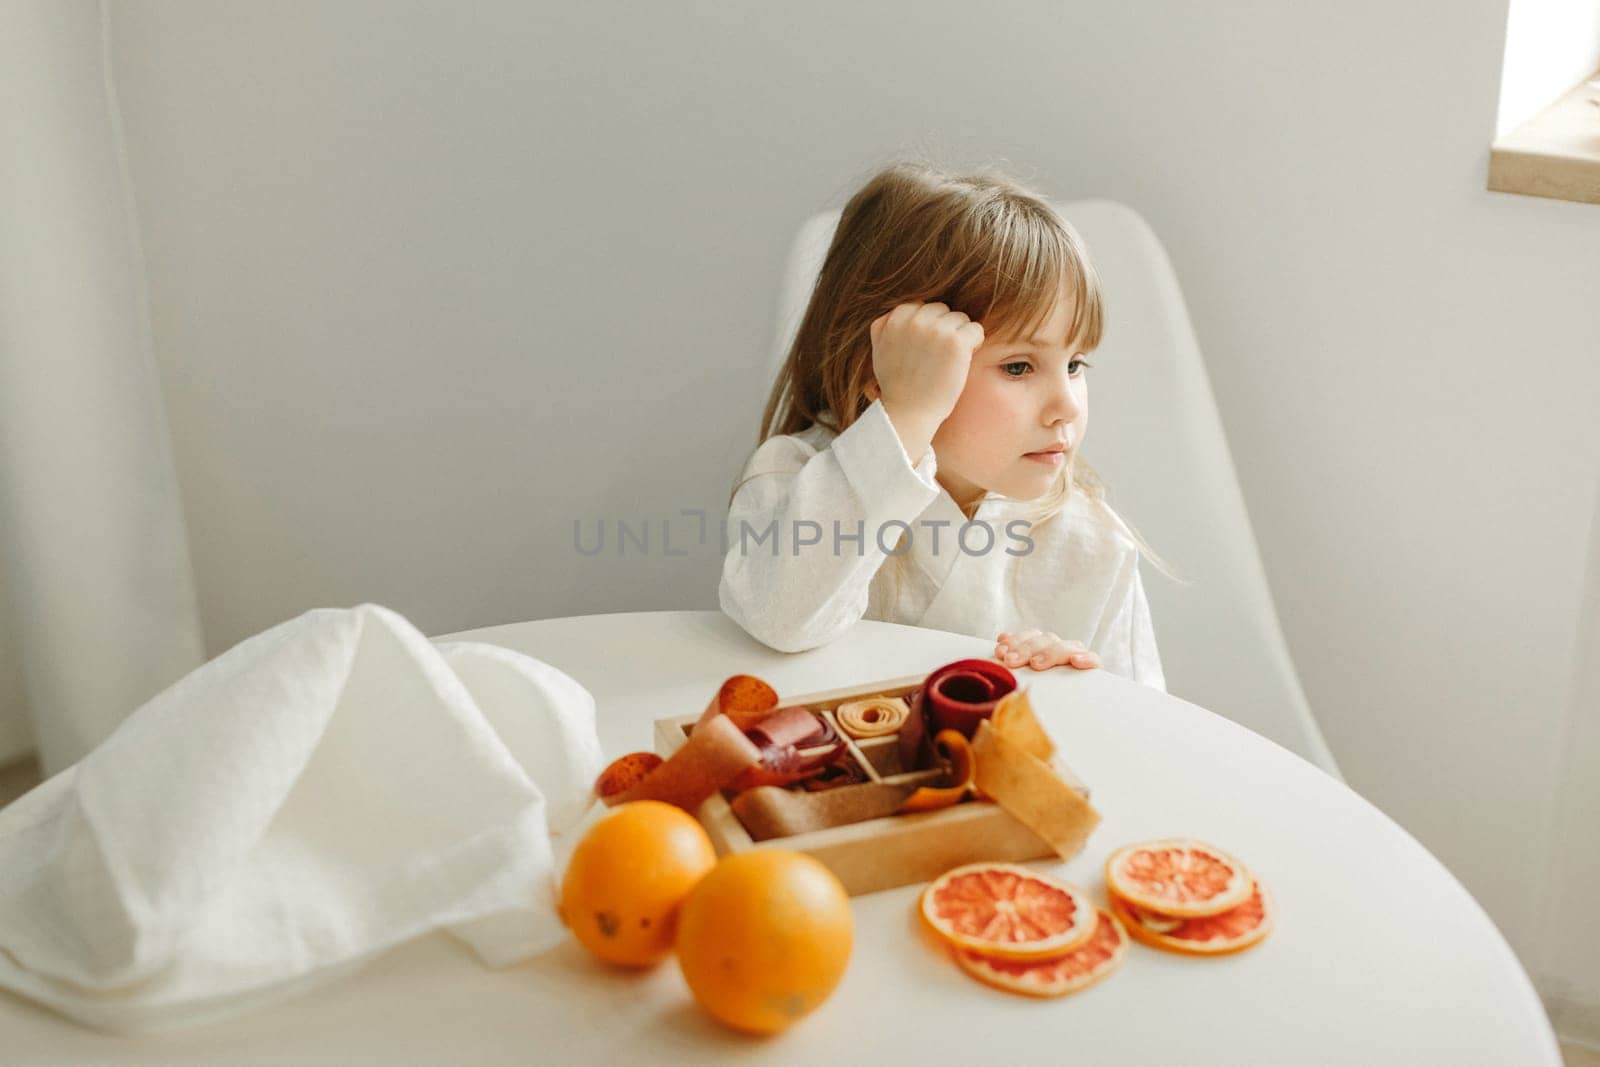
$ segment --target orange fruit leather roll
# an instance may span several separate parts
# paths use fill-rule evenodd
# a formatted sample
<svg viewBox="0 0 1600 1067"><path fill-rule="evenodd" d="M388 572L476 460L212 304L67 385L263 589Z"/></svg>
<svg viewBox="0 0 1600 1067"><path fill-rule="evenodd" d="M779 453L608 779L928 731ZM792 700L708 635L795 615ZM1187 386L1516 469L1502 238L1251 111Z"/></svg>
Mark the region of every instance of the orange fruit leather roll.
<svg viewBox="0 0 1600 1067"><path fill-rule="evenodd" d="M1098 813L1051 765L987 721L980 722L972 747L975 770L974 784L980 795L993 800L1051 845L1062 859L1070 859L1078 853L1101 818Z"/></svg>
<svg viewBox="0 0 1600 1067"><path fill-rule="evenodd" d="M1055 746L1034 713L1029 692L1025 688L1016 690L1001 699L996 706L991 719L993 727L998 733L1004 736L1017 748L1027 752L1044 762L1050 762L1055 753Z"/></svg>
<svg viewBox="0 0 1600 1067"><path fill-rule="evenodd" d="M726 679L701 715L697 727L720 714L727 715L741 731L748 730L767 715L778 709L778 694L770 685L758 677L749 675L735 675Z"/></svg>
<svg viewBox="0 0 1600 1067"><path fill-rule="evenodd" d="M623 791L600 797L609 806L644 799L659 800L682 808L693 814L704 800L760 762L761 753L727 716L717 716L696 726L678 751ZM603 783L611 772L609 767L600 779Z"/></svg>
<svg viewBox="0 0 1600 1067"><path fill-rule="evenodd" d="M753 675L734 675L723 682L690 733L684 745L667 760L646 751L624 755L605 768L596 781L595 792L608 807L636 800L651 799L673 804L693 814L704 800L761 763L762 753L743 731L776 709L779 697L770 685Z"/></svg>
<svg viewBox="0 0 1600 1067"><path fill-rule="evenodd" d="M653 752L640 752L628 753L614 761L603 770L596 782L595 793L610 806L618 801L611 799L628 791L663 763L663 758Z"/></svg>

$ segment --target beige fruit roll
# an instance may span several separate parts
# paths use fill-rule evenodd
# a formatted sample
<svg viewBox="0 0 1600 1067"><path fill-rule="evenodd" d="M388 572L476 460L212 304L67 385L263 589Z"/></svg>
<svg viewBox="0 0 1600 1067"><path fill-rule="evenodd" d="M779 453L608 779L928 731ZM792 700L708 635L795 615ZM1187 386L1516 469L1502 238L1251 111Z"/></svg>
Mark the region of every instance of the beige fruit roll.
<svg viewBox="0 0 1600 1067"><path fill-rule="evenodd" d="M872 698L844 703L836 708L834 714L841 728L853 739L862 740L892 735L899 731L909 716L909 706L903 698Z"/></svg>

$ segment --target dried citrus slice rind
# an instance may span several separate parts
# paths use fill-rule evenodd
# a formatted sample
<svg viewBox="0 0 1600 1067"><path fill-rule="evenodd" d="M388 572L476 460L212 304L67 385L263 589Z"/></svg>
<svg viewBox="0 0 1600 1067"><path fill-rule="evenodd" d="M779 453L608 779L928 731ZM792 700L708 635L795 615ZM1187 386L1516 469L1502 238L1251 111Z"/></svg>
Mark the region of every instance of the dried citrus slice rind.
<svg viewBox="0 0 1600 1067"><path fill-rule="evenodd" d="M1078 992L1104 978L1116 969L1125 957L1129 940L1121 922L1104 909L1097 909L1097 922L1089 939L1084 945L1064 955L1040 960L1013 960L1001 959L962 949L952 949L956 961L966 973L982 982L1007 991L1035 997L1058 997Z"/></svg>
<svg viewBox="0 0 1600 1067"><path fill-rule="evenodd" d="M1116 851L1105 863L1105 881L1111 893L1140 908L1167 916L1186 918L1221 914L1244 903L1251 893L1252 875L1242 863L1216 847L1191 839L1166 839L1132 844Z"/></svg>
<svg viewBox="0 0 1600 1067"><path fill-rule="evenodd" d="M974 762L970 746L965 736L957 730L940 730L934 741L935 747L948 763L948 779L952 784L945 786L922 786L910 795L896 810L896 815L938 810L962 801L971 790L974 776Z"/></svg>
<svg viewBox="0 0 1600 1067"><path fill-rule="evenodd" d="M954 947L1004 959L1039 959L1061 956L1083 945L1093 934L1098 920L1096 908L1081 889L1023 866L1005 863L974 863L950 870L925 888L919 900L919 913L935 934Z"/></svg>
<svg viewBox="0 0 1600 1067"><path fill-rule="evenodd" d="M1159 915L1149 916L1141 909L1114 894L1110 895L1110 910L1123 924L1131 937L1149 946L1179 953L1210 956L1227 954L1245 950L1263 941L1273 929L1275 909L1270 896L1258 883L1253 883L1252 891L1244 903L1219 915L1180 919L1170 926L1171 920Z"/></svg>

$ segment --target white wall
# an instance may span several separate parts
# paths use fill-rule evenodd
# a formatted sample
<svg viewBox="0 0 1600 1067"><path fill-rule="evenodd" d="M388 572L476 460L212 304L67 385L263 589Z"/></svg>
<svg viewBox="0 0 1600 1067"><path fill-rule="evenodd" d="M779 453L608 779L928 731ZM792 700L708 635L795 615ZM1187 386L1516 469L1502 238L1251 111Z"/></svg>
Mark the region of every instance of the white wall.
<svg viewBox="0 0 1600 1067"><path fill-rule="evenodd" d="M47 776L75 762L106 737L127 713L203 662L200 620L186 545L180 490L164 418L159 370L152 355L130 181L105 74L105 12L97 0L13 0L0 6L0 572L0 763L33 747Z"/></svg>
<svg viewBox="0 0 1600 1067"><path fill-rule="evenodd" d="M754 440L781 261L795 226L904 145L946 146L959 160L1001 156L1058 199L1106 195L1132 204L1162 235L1183 281L1305 688L1351 783L1433 848L1526 951L1550 771L1574 661L1574 631L1600 452L1600 301L1595 300L1600 208L1485 192L1507 12L1505 0L1327 5L954 3L588 5L204 2L118 5L116 49L146 244L156 330L211 650L313 605L383 601L432 631L570 613L715 604L716 552L697 548L681 559L582 559L571 547L573 518L668 516L685 507L718 508Z"/></svg>
<svg viewBox="0 0 1600 1067"><path fill-rule="evenodd" d="M26 688L23 673L22 655L10 611L0 612L0 767L25 756L35 749L25 710ZM12 590L3 569L0 569L0 604L14 603Z"/></svg>

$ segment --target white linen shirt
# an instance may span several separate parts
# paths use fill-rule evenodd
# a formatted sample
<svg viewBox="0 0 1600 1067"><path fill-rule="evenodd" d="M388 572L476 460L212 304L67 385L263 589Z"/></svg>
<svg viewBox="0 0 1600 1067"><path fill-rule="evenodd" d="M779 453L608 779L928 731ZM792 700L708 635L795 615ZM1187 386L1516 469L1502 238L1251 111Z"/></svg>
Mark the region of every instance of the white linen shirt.
<svg viewBox="0 0 1600 1067"><path fill-rule="evenodd" d="M1038 628L1085 644L1099 655L1103 669L1165 691L1165 682L1132 536L1110 507L1074 490L1059 515L1034 527L1025 517L1030 503L990 494L981 500L971 522L935 477L937 459L931 450L914 468L880 400L876 400L840 435L818 425L796 434L775 436L762 443L747 464L729 509L719 602L723 611L753 636L776 650L796 652L827 644L862 618L915 625L993 639L1001 632ZM897 567L890 555L904 534L910 542Z"/></svg>

